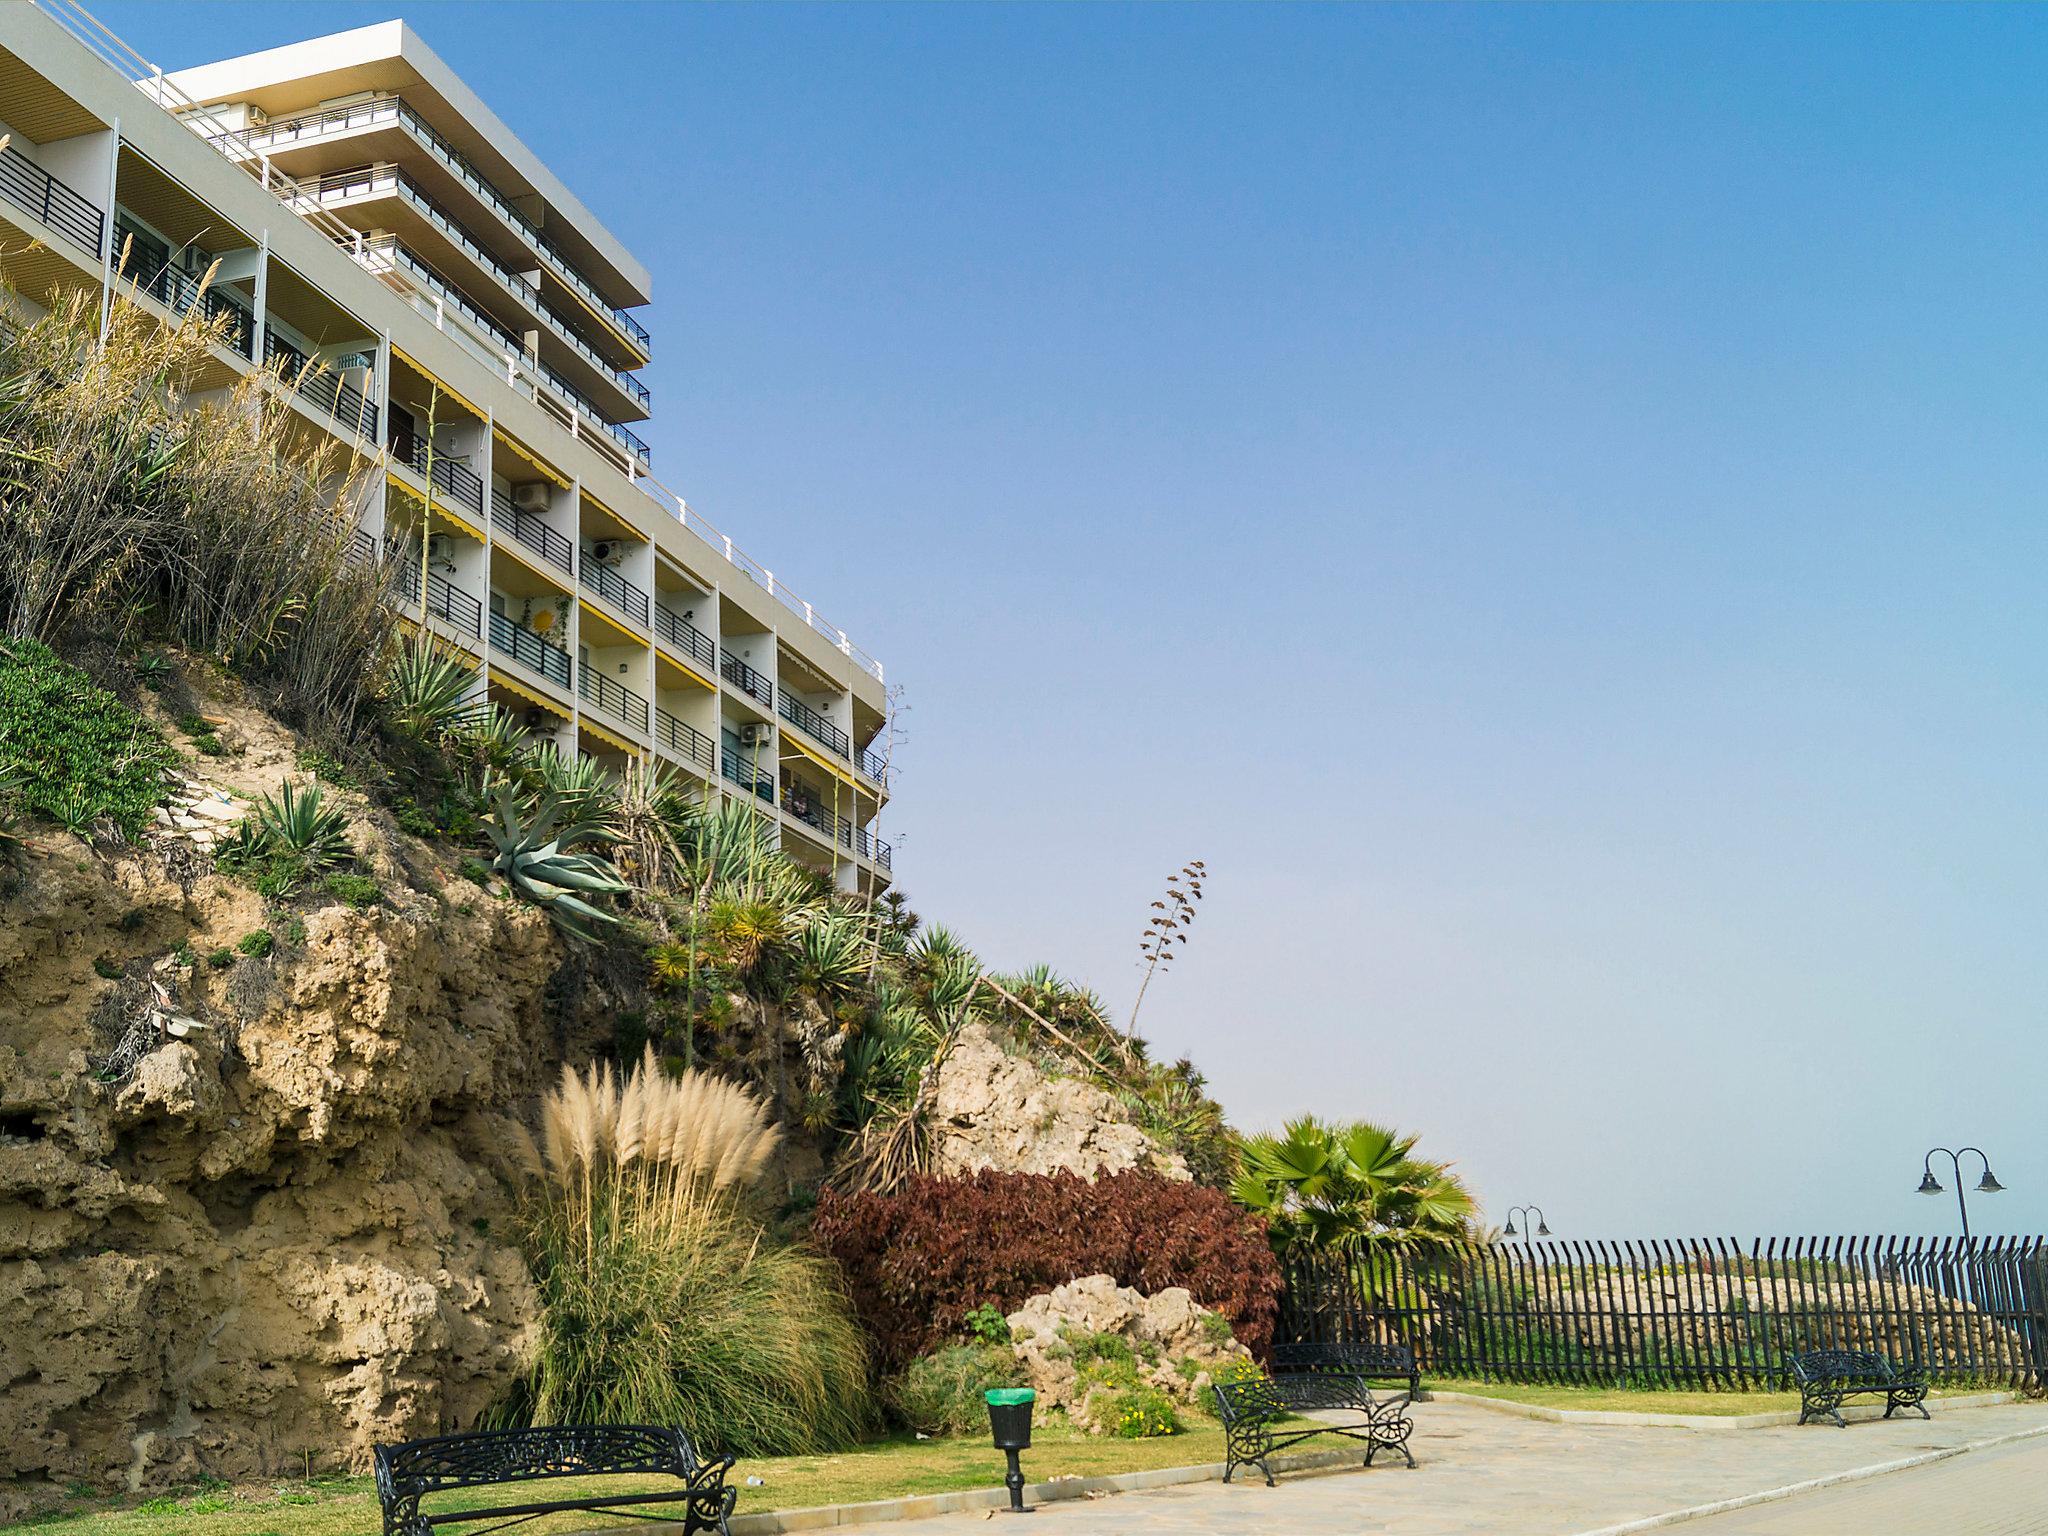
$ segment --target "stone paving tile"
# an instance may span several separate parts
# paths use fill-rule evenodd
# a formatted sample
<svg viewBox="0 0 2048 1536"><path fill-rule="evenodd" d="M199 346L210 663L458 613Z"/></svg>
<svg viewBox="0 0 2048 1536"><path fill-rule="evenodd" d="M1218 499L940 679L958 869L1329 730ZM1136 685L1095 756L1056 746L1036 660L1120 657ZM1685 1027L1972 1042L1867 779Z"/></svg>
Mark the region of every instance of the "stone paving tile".
<svg viewBox="0 0 2048 1536"><path fill-rule="evenodd" d="M1205 1483L1049 1505L1031 1518L1036 1536L1161 1536L1170 1532L1203 1536L1393 1536L1564 1536L2028 1429L2048 1429L2048 1405L2014 1404L1851 1426L1708 1431L1548 1424L1450 1403L1424 1404L1415 1409L1417 1470L1382 1464L1368 1471L1293 1476L1270 1490L1256 1477L1227 1486ZM959 1536L988 1529L987 1513L935 1517L902 1526L904 1536ZM1907 1532L1923 1528L1891 1521L1879 1528ZM1962 1536L1943 1521L1942 1536Z"/></svg>
<svg viewBox="0 0 2048 1536"><path fill-rule="evenodd" d="M1682 1525L1684 1536L1861 1536L1868 1532L1939 1533L1943 1536L2048 1536L2048 1437L1992 1449L1866 1481L1803 1494L1757 1508L1707 1517Z"/></svg>

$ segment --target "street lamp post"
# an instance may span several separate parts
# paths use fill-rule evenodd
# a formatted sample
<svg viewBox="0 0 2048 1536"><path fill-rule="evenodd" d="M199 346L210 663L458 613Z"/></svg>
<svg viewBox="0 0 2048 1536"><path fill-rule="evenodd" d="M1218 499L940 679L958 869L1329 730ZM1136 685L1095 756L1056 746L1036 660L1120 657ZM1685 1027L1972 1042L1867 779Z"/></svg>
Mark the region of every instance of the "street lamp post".
<svg viewBox="0 0 2048 1536"><path fill-rule="evenodd" d="M1503 1235L1510 1239L1522 1236L1526 1244L1533 1237L1547 1238L1552 1235L1540 1207L1528 1205L1511 1207L1508 1212L1508 1219ZM1515 1223L1517 1213L1523 1217L1523 1231L1518 1233ZM1532 1214L1536 1218L1532 1231L1529 1219Z"/></svg>
<svg viewBox="0 0 2048 1536"><path fill-rule="evenodd" d="M1978 1193L1993 1194L2003 1191L2004 1186L1994 1177L1983 1150L1967 1145L1958 1152L1942 1147L1931 1148L1923 1163L1923 1178L1916 1192L1934 1197L1943 1193L1945 1189L1932 1172L1932 1157L1937 1154L1950 1156L1963 1235L1966 1242L1971 1240L1960 1165L1960 1155L1972 1153L1978 1156L1983 1168L1982 1178L1975 1187Z"/></svg>

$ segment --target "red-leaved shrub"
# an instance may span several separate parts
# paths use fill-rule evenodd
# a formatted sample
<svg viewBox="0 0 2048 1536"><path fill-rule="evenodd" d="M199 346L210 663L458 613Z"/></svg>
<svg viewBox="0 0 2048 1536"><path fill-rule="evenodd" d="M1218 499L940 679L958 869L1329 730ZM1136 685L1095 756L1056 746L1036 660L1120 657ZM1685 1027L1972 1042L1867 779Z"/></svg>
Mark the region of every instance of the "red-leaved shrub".
<svg viewBox="0 0 2048 1536"><path fill-rule="evenodd" d="M1261 1223L1217 1190L1132 1170L1090 1181L1066 1172L1049 1176L985 1171L963 1178L914 1177L895 1195L826 1192L818 1205L813 1233L846 1270L857 1314L877 1338L883 1365L893 1368L960 1335L964 1314L987 1302L1008 1314L1029 1298L1075 1278L1103 1272L1148 1295L1178 1285L1229 1319L1238 1338L1263 1357L1273 1332L1282 1280Z"/></svg>

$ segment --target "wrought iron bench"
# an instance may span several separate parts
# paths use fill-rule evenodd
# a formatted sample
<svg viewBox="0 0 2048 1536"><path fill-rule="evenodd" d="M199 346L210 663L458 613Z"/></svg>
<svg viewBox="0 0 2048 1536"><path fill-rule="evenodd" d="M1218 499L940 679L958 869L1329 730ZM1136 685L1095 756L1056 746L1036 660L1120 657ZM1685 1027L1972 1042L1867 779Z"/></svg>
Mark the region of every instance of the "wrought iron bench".
<svg viewBox="0 0 2048 1536"><path fill-rule="evenodd" d="M1924 1419L1930 1417L1923 1403L1929 1389L1925 1376L1913 1370L1894 1366L1886 1357L1875 1352L1832 1349L1787 1353L1786 1362L1801 1393L1800 1425L1823 1415L1833 1419L1838 1427L1848 1427L1839 1410L1846 1396L1883 1394L1887 1401L1884 1417L1888 1419L1901 1407L1917 1409Z"/></svg>
<svg viewBox="0 0 2048 1536"><path fill-rule="evenodd" d="M1258 1465L1270 1487L1274 1482L1269 1456L1318 1435L1332 1434L1366 1443L1365 1465L1370 1468L1378 1451L1398 1449L1412 1469L1416 1463L1406 1444L1413 1426L1406 1412L1410 1400L1407 1394L1376 1400L1365 1377L1324 1369L1269 1376L1263 1375L1214 1384L1219 1417L1226 1431L1226 1484L1240 1465ZM1318 1421L1298 1426L1283 1422L1297 1413L1343 1412L1349 1416L1338 1422Z"/></svg>
<svg viewBox="0 0 2048 1536"><path fill-rule="evenodd" d="M681 1429L638 1426L565 1426L451 1435L375 1447L375 1480L382 1507L384 1536L429 1536L436 1526L488 1519L511 1525L556 1512L595 1511L682 1523L685 1536L698 1531L725 1535L738 1490L724 1483L734 1459L702 1462ZM544 1479L634 1474L670 1475L681 1480L681 1488L423 1513L421 1499L435 1493ZM686 1504L683 1516L642 1514L637 1506Z"/></svg>
<svg viewBox="0 0 2048 1536"><path fill-rule="evenodd" d="M1420 1398L1419 1370L1414 1351L1406 1345L1363 1342L1318 1342L1273 1345L1273 1373L1279 1375L1314 1372L1330 1372L1364 1377L1368 1382L1397 1381L1406 1382L1409 1402Z"/></svg>

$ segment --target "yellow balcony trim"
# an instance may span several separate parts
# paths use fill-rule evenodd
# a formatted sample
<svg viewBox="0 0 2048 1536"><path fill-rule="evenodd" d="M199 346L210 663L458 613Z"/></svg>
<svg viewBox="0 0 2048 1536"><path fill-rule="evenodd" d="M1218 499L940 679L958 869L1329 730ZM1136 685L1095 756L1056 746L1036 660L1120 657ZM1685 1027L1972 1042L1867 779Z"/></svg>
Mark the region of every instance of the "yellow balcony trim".
<svg viewBox="0 0 2048 1536"><path fill-rule="evenodd" d="M450 386L430 369L394 345L391 350L394 357L404 362L422 376L431 388L451 398L470 412L480 421L490 421L490 412L471 401L459 391Z"/></svg>
<svg viewBox="0 0 2048 1536"><path fill-rule="evenodd" d="M485 535L481 528L449 509L447 502L439 494L433 494L430 503L432 517L438 517L480 543L485 542ZM408 485L387 470L387 483L415 508L423 506L422 497Z"/></svg>
<svg viewBox="0 0 2048 1536"><path fill-rule="evenodd" d="M570 579L557 568L546 565L530 554L519 544L509 539L494 539L490 547L494 556L501 553L510 556L526 570L565 596L571 594Z"/></svg>
<svg viewBox="0 0 2048 1536"><path fill-rule="evenodd" d="M500 687L513 694L545 709L566 721L572 719L572 712L560 702L545 696L519 681L513 679L500 669L494 666L488 671L488 680L491 686Z"/></svg>
<svg viewBox="0 0 2048 1536"><path fill-rule="evenodd" d="M645 748L630 742L591 722L587 717L579 716L578 722L579 730L586 732L630 755L639 756L645 754Z"/></svg>
<svg viewBox="0 0 2048 1536"><path fill-rule="evenodd" d="M661 686L659 668L664 664L691 682L711 692L717 692L717 684L704 676L691 667L676 659L672 653L660 647L664 644L657 635L657 687Z"/></svg>
<svg viewBox="0 0 2048 1536"><path fill-rule="evenodd" d="M578 604L586 620L595 619L610 631L620 636L623 644L644 649L648 643L648 637L642 634L636 634L596 608L589 601L579 597ZM582 638L585 645L592 643L586 631Z"/></svg>
<svg viewBox="0 0 2048 1536"><path fill-rule="evenodd" d="M858 793L858 786L847 772L810 748L788 731L783 731L779 738L783 745L793 747L813 763Z"/></svg>
<svg viewBox="0 0 2048 1536"><path fill-rule="evenodd" d="M570 480L504 431L494 425L492 431L493 438L510 452L559 489L567 490L571 488Z"/></svg>

